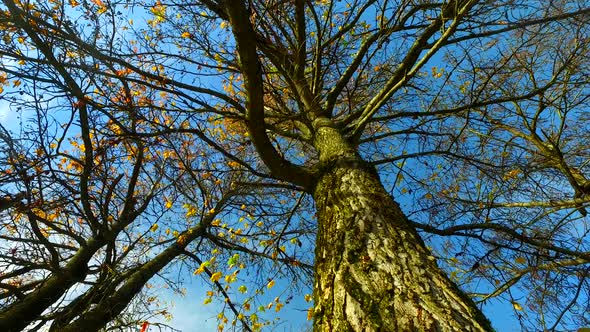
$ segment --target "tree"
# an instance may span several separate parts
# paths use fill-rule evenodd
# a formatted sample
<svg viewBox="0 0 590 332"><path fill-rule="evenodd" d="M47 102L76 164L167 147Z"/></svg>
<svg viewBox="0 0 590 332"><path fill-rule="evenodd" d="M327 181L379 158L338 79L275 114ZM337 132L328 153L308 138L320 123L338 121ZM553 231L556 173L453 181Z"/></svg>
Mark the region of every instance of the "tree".
<svg viewBox="0 0 590 332"><path fill-rule="evenodd" d="M102 328L119 315L152 277L183 255L196 261L202 273L210 264L201 245L222 248L229 261L237 251L258 258L252 266L262 266L266 260L286 263L271 266L296 272L307 267L304 256L282 244L315 231L313 308L310 312L316 331L365 330L492 330L476 303L504 295L517 310L522 325L549 328L588 321L587 246L585 218L589 191L585 173L586 149L587 58L589 6L583 1L354 1L222 1L133 3L58 1L31 3L5 0L0 22L4 29L0 55L14 62L3 64L4 83L12 82L13 103L21 103L38 113L34 136L6 140L8 160L5 183L19 183L5 197L7 211L24 214L25 222L12 216L13 229L26 229L25 235L7 238L17 244L35 246L45 264L38 265L38 257L7 261L13 274L3 277L13 283L17 275L28 284L7 287L0 325L16 331L35 321L50 322L56 330ZM154 238L134 234L156 231L172 196L187 200L186 215L200 218L181 233ZM242 206L273 224L265 232L249 231L243 235L223 221ZM77 153L66 153L60 146L70 136L48 121L51 108L68 110L70 126L79 127L79 139L69 142ZM81 297L53 308L72 287L85 280L90 286ZM226 298L232 276L220 285L221 271L211 270L208 276ZM230 307L246 328L259 329L257 318ZM68 218L82 218L77 228L49 216L56 208ZM313 200L315 220L310 229L305 209L304 198ZM126 14L132 11L148 19L144 22L132 23ZM43 235L39 223L62 236ZM75 201L56 200L65 189ZM94 260L104 261L104 270L90 268ZM55 193L32 189L31 180ZM128 248L118 246L121 235L129 238ZM412 203L404 212L398 203L409 198ZM135 247L135 260L126 254L132 242ZM263 238L263 244L255 247L244 243ZM478 292L472 298L455 286ZM525 311L519 294L530 297ZM154 250L154 257L140 257L148 248ZM64 155L66 171L55 163ZM69 237L79 243L75 247L64 240ZM129 171L116 177L117 169Z"/></svg>

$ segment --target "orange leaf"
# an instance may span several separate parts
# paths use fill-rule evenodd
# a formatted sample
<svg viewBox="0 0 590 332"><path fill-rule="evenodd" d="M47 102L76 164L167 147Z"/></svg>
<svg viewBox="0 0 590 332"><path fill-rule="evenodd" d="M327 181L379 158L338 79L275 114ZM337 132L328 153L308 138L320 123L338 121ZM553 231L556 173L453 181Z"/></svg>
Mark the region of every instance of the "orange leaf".
<svg viewBox="0 0 590 332"><path fill-rule="evenodd" d="M105 4L101 1L103 0L89 0L93 3L98 6L102 8L103 7L105 7Z"/></svg>

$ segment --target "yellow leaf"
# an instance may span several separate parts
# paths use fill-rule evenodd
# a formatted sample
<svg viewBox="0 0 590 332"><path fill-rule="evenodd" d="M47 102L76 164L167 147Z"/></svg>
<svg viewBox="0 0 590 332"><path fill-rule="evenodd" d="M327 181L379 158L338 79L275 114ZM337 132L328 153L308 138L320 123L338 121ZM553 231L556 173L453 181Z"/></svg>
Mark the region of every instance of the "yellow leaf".
<svg viewBox="0 0 590 332"><path fill-rule="evenodd" d="M159 18L165 18L166 14L166 6L164 6L158 1L155 6L150 9L150 10L154 15L155 16Z"/></svg>
<svg viewBox="0 0 590 332"><path fill-rule="evenodd" d="M178 237L176 242L181 245L184 245L186 243L187 239L186 235L182 235L178 236Z"/></svg>
<svg viewBox="0 0 590 332"><path fill-rule="evenodd" d="M181 37L185 38L189 38L191 37L191 33L187 31L186 31L182 33L181 36Z"/></svg>
<svg viewBox="0 0 590 332"><path fill-rule="evenodd" d="M222 272L216 272L211 275L210 279L212 282L216 282L220 280L222 276Z"/></svg>
<svg viewBox="0 0 590 332"><path fill-rule="evenodd" d="M166 200L166 204L165 205L166 209L170 209L171 208L173 204L172 201L168 200Z"/></svg>
<svg viewBox="0 0 590 332"><path fill-rule="evenodd" d="M197 275L203 272L204 272L205 268L205 267L202 263L201 266L192 273L195 275Z"/></svg>
<svg viewBox="0 0 590 332"><path fill-rule="evenodd" d="M228 275L226 275L225 278L226 283L231 283L235 282L237 278L236 275L232 274Z"/></svg>
<svg viewBox="0 0 590 332"><path fill-rule="evenodd" d="M508 172L503 176L503 180L508 180L516 178L520 172L520 170L516 169Z"/></svg>
<svg viewBox="0 0 590 332"><path fill-rule="evenodd" d="M205 299L203 303L206 304L208 304L212 302L212 299L209 297Z"/></svg>
<svg viewBox="0 0 590 332"><path fill-rule="evenodd" d="M527 261L524 257L520 256L515 259L516 263L520 264L524 264L528 262Z"/></svg>
<svg viewBox="0 0 590 332"><path fill-rule="evenodd" d="M522 311L523 309L519 303L513 301L512 304L514 308L515 309L519 311Z"/></svg>
<svg viewBox="0 0 590 332"><path fill-rule="evenodd" d="M158 228L158 224L153 224L150 229L150 231L155 232Z"/></svg>
<svg viewBox="0 0 590 332"><path fill-rule="evenodd" d="M196 215L197 214L197 210L196 207L186 204L185 203L185 208L187 208L186 217L191 217Z"/></svg>
<svg viewBox="0 0 590 332"><path fill-rule="evenodd" d="M210 225L215 226L219 226L221 222L221 220L220 219L216 219L210 223L212 224Z"/></svg>
<svg viewBox="0 0 590 332"><path fill-rule="evenodd" d="M273 280L272 280L267 284L267 288L270 289L275 285L275 281Z"/></svg>
<svg viewBox="0 0 590 332"><path fill-rule="evenodd" d="M279 312L284 305L283 303L277 303L275 307L275 311L278 312Z"/></svg>
<svg viewBox="0 0 590 332"><path fill-rule="evenodd" d="M305 294L304 298L306 302L308 302L312 301L312 296L309 294Z"/></svg>

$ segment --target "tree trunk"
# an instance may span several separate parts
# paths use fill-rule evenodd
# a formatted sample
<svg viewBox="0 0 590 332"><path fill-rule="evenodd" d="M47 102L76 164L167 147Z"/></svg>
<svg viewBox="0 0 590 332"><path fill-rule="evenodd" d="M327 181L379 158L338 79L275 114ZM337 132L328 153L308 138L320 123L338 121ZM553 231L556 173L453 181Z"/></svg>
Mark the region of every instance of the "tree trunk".
<svg viewBox="0 0 590 332"><path fill-rule="evenodd" d="M341 137L335 128L319 128L315 146L320 152L320 160L324 166L314 191L314 198L317 206L318 230L315 258L316 278L314 289L314 331L487 331L492 330L489 322L470 299L455 286L437 265L436 261L394 200L384 189L374 168L362 160Z"/></svg>

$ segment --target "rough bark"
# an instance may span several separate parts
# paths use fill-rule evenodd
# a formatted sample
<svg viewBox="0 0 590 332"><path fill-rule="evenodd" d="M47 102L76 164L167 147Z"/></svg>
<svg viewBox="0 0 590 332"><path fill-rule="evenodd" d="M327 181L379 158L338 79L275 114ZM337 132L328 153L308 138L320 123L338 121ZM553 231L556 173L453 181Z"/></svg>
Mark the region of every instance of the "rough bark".
<svg viewBox="0 0 590 332"><path fill-rule="evenodd" d="M317 132L316 147L320 152L320 157L323 167L314 194L318 212L318 230L316 252L316 279L314 287L314 331L487 331L492 330L489 322L470 299L457 288L437 265L436 261L397 204L383 187L375 170L355 154L334 128L327 126L319 126Z"/></svg>

